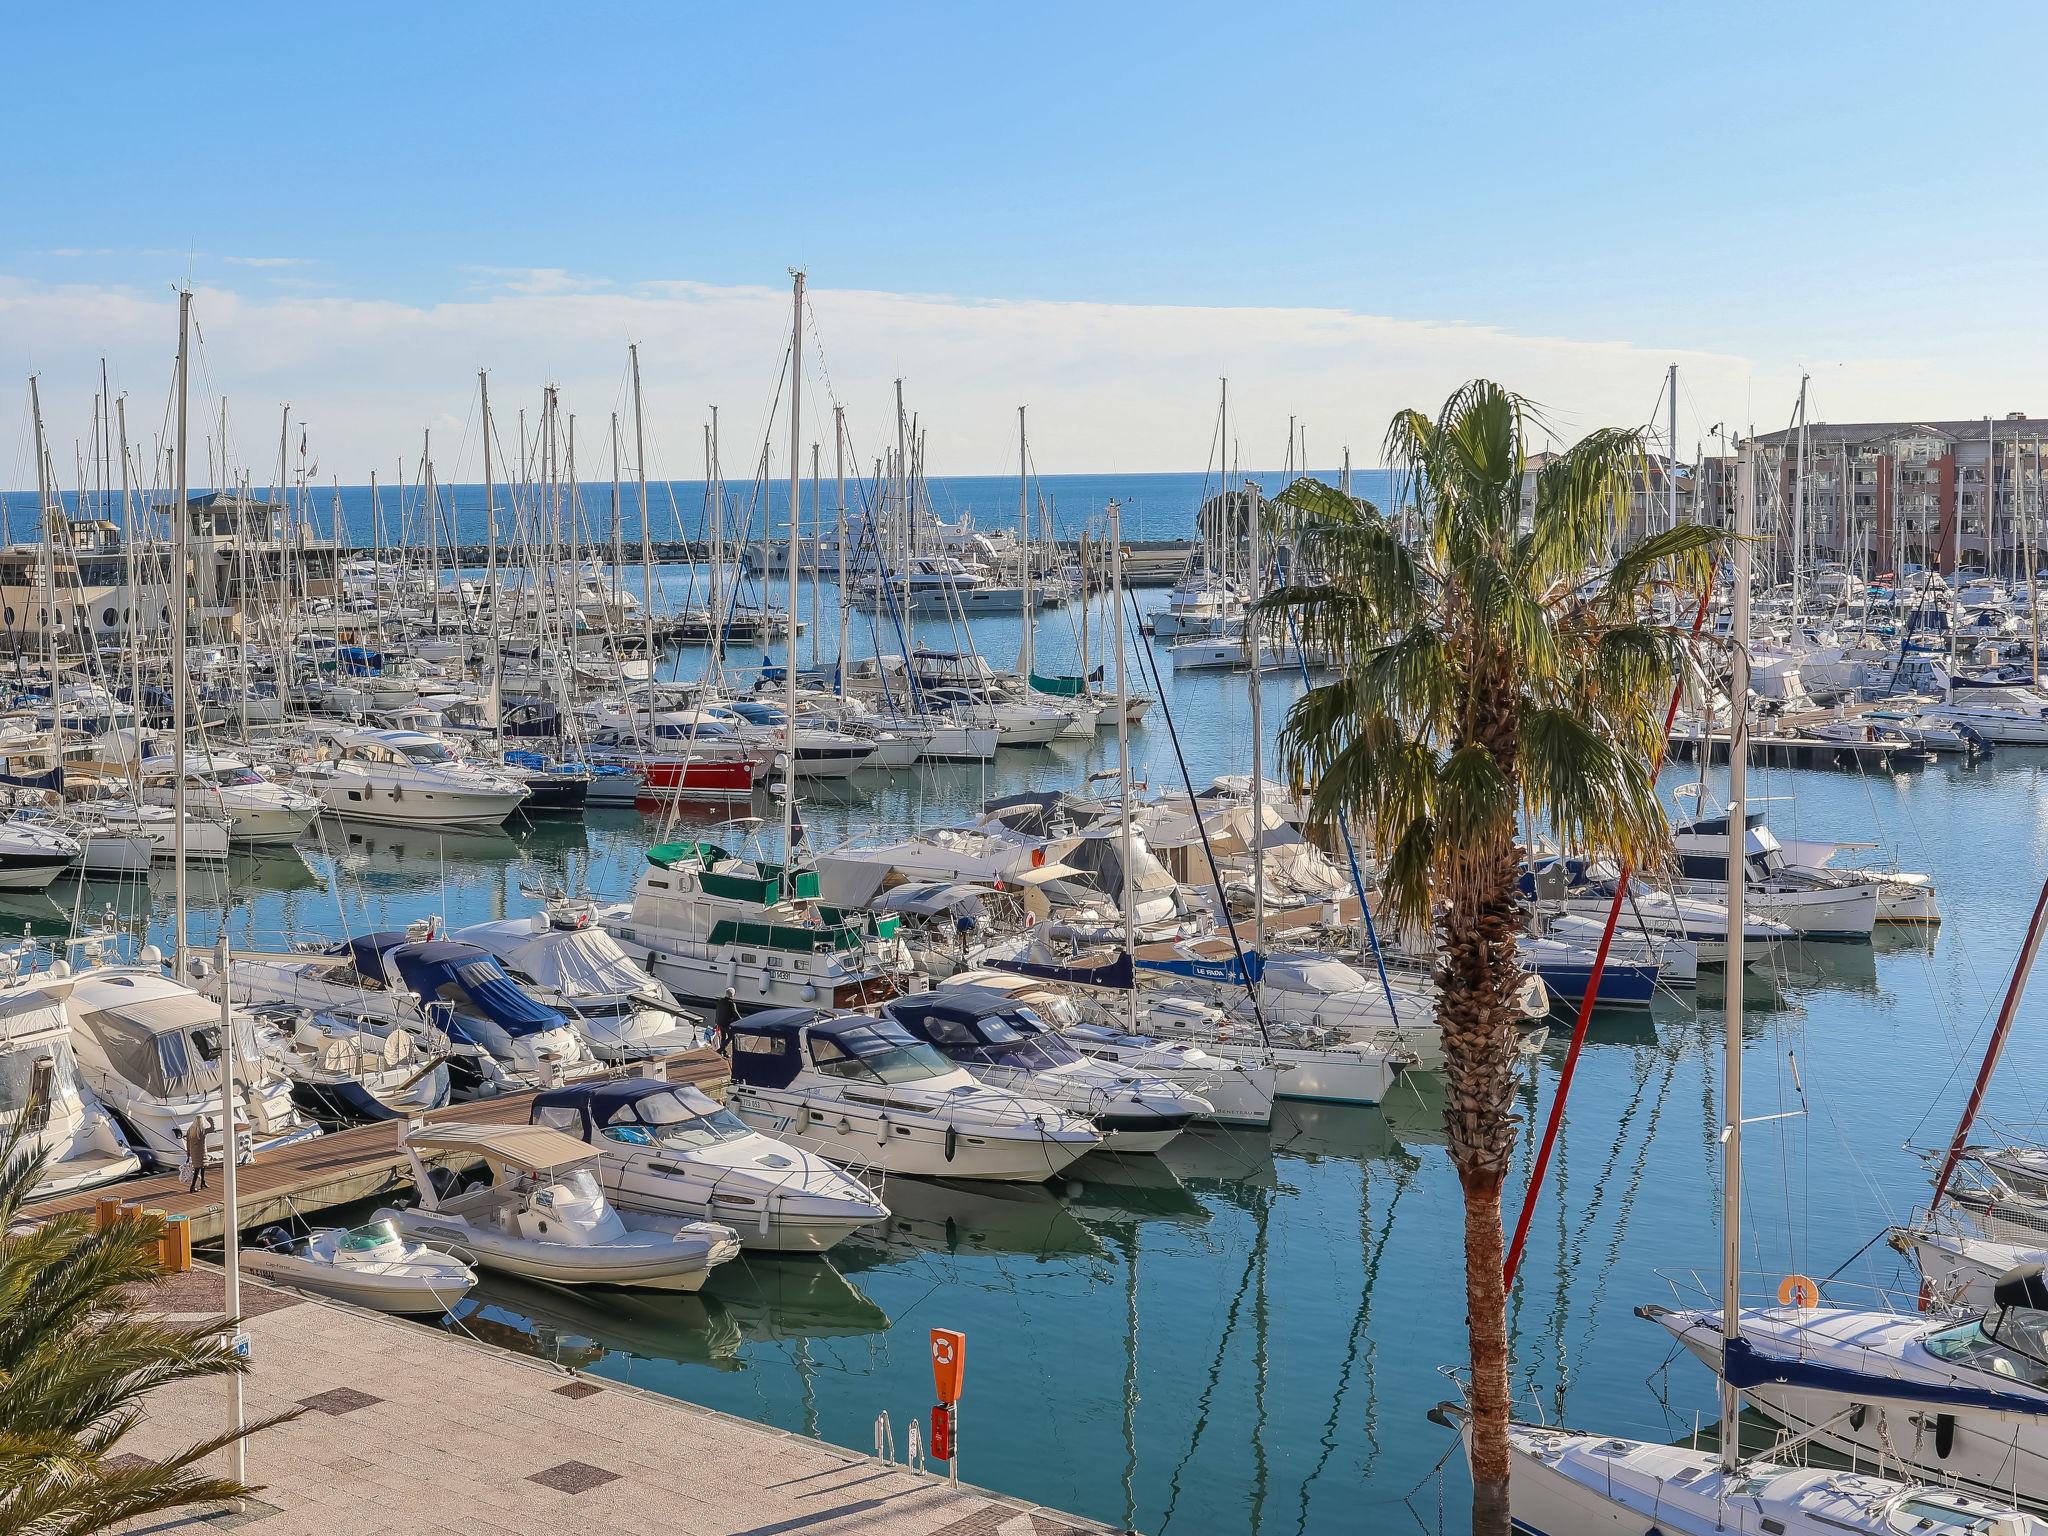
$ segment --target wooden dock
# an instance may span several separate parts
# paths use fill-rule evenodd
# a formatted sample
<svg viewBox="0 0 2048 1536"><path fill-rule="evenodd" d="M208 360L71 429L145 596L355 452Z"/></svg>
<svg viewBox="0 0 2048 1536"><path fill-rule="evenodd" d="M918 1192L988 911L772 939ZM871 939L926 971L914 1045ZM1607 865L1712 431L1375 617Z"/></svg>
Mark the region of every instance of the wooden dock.
<svg viewBox="0 0 2048 1536"><path fill-rule="evenodd" d="M411 1185L410 1162L399 1147L401 1121L388 1121L327 1134L258 1157L237 1167L237 1200L242 1227L247 1229L396 1191ZM112 1197L134 1207L188 1220L193 1242L215 1241L223 1235L222 1172L216 1167L208 1169L208 1188L188 1193L176 1172L156 1173L30 1203L22 1213L30 1220L42 1220L68 1211L93 1210L100 1199ZM444 1107L419 1118L430 1121L524 1125L529 1117L532 1091ZM671 1057L660 1063L671 1082L687 1083L721 1095L728 1076L724 1057L708 1049ZM616 1075L635 1075L629 1068Z"/></svg>
<svg viewBox="0 0 2048 1536"><path fill-rule="evenodd" d="M1905 743L1831 741L1798 736L1752 733L1749 738L1748 760L1753 767L1856 768L1884 771L1924 764L1932 759L1931 752ZM1668 757L1673 762L1697 762L1702 749L1698 735L1673 733L1669 738ZM1726 764L1731 749L1726 732L1708 737L1708 750L1712 764Z"/></svg>

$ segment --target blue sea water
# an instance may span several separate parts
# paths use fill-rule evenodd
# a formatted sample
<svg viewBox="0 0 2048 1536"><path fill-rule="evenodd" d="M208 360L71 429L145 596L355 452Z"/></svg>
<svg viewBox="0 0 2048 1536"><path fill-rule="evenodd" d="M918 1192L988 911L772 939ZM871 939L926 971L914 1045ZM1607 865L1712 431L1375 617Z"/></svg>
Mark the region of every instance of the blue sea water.
<svg viewBox="0 0 2048 1536"><path fill-rule="evenodd" d="M894 1181L891 1224L818 1262L745 1259L719 1271L702 1297L582 1297L488 1280L451 1328L864 1451L884 1410L902 1447L908 1419L930 1408L926 1329L955 1326L970 1338L961 1465L966 1479L1151 1533L1463 1531L1466 1484L1450 1435L1424 1418L1463 1352L1461 1208L1430 1083L1418 1080L1379 1109L1291 1108L1268 1133L1195 1133L1158 1158L1081 1164L1048 1190L965 1191ZM1793 1271L1874 1285L1900 1280L1896 1257L1875 1238L1926 1193L1922 1150L1948 1135L2048 859L2048 753L2006 750L1986 762L1885 773L1754 770L1749 784L1781 836L1879 843L1875 856L1934 875L1946 919L1936 932L1887 932L1873 945L1803 945L1751 974L1742 993L1748 1096L1749 1130L1744 1255L1760 1292ZM1699 990L1595 1021L1511 1312L1519 1409L1576 1426L1675 1439L1715 1412L1710 1379L1631 1308L1673 1298L1671 1273L1717 1266L1722 992L1710 978ZM193 939L207 943L223 920L241 945L360 931L439 912L453 925L530 910L542 884L624 898L659 825L630 811L460 835L325 823L297 849L194 879ZM1111 738L1004 755L996 767L931 769L806 791L804 814L816 841L959 818L999 791L1074 785L1115 762ZM1137 778L1164 787L1250 768L1249 684L1242 676L1173 676L1163 647L1133 639L1130 660L1157 659L1166 707L1132 735ZM162 940L170 918L167 880L144 887L58 885L48 898L0 898L0 919L51 928L109 904ZM1115 494L1159 519L1131 537L1171 537L1188 529L1201 477L1093 478L1058 491L1063 520ZM2045 1009L2029 1000L1988 1106L1995 1128L2038 1125ZM1519 1190L1563 1052L1561 1029L1524 1084ZM1018 620L988 617L967 636L925 620L916 640L976 643L999 666L1014 659ZM1079 612L1042 617L1038 651L1049 670L1079 661ZM941 508L1002 511L1001 481L962 487ZM1303 685L1277 674L1261 683L1269 733ZM1087 616L1091 659L1103 660L1110 616L1098 603ZM860 619L851 636L856 653L903 644ZM828 585L818 596L828 659L838 595ZM702 669L701 651L670 659L679 676ZM763 653L740 650L729 664L747 674ZM689 579L678 566L658 577L673 592Z"/></svg>
<svg viewBox="0 0 2048 1536"><path fill-rule="evenodd" d="M1123 534L1129 541L1191 538L1198 505L1219 487L1213 472L1034 476L1033 494L1047 497L1055 529L1068 538L1088 527L1100 535L1104 507L1113 499L1121 503ZM332 537L338 500L342 543L356 546L424 541L426 496L418 487L381 486L374 500L369 486L315 486L304 495L306 514L322 537ZM1014 476L932 477L926 485L933 510L949 523L969 513L982 528L1018 528L1017 481ZM705 525L706 487L700 479L650 483L648 524L655 540L697 538ZM788 485L785 478L765 487L726 481L727 529L741 538L759 538L764 527L787 529ZM438 541L483 544L487 533L482 485L441 486ZM610 540L612 488L608 480L580 485L585 534L604 544ZM36 492L0 492L0 522L10 538L33 537L36 529ZM62 500L73 515L102 514L120 522L119 489L112 493L64 491ZM621 526L631 561L640 535L637 488L629 482L621 490ZM1355 492L1385 504L1393 478L1381 470L1356 470L1352 477ZM821 486L802 485L804 526L811 525L814 492L820 493L827 527L833 520L837 492L829 476ZM1286 471L1245 471L1271 495L1288 483ZM501 483L492 499L499 513L501 538L509 534L511 496ZM874 487L850 479L847 505L855 511L875 498ZM1334 485L1337 470L1311 471ZM168 497L136 497L137 508ZM259 485L253 493L261 500L271 494Z"/></svg>

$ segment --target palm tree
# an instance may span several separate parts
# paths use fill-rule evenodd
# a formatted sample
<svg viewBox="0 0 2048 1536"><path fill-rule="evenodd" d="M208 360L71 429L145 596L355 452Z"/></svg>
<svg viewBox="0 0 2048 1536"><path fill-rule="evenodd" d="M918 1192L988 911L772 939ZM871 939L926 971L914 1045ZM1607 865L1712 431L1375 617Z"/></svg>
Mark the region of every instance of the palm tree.
<svg viewBox="0 0 2048 1536"><path fill-rule="evenodd" d="M1532 467L1529 402L1491 382L1476 381L1453 393L1435 420L1416 410L1397 415L1387 435L1386 460L1416 489L1415 532L1410 543L1373 506L1312 480L1297 480L1273 503L1270 526L1297 549L1304 577L1261 598L1254 616L1263 629L1292 624L1303 647L1331 656L1339 673L1292 705L1279 737L1279 757L1321 822L1351 817L1368 829L1383 863L1382 900L1397 923L1434 934L1449 1149L1464 1194L1474 1532L1507 1536L1509 1388L1501 1193L1515 1143L1517 936L1522 930L1519 825L1546 825L1563 845L1647 866L1669 838L1650 766L1675 670L1690 652L1686 633L1643 620L1646 596L1660 580L1705 581L1722 535L1694 525L1654 534L1615 560L1630 484L1645 466L1638 433L1604 429Z"/></svg>
<svg viewBox="0 0 2048 1536"><path fill-rule="evenodd" d="M89 1216L70 1213L15 1232L22 1206L41 1176L48 1155L26 1137L33 1116L23 1114L0 1143L0 1533L70 1536L105 1530L138 1516L241 1497L253 1489L198 1469L200 1463L244 1435L295 1415L286 1414L202 1441L160 1461L123 1456L121 1442L145 1416L141 1401L156 1387L245 1371L248 1363L223 1338L234 1330L227 1318L181 1327L147 1317L149 1286L164 1275L157 1252L164 1225L158 1217L133 1214L96 1228Z"/></svg>

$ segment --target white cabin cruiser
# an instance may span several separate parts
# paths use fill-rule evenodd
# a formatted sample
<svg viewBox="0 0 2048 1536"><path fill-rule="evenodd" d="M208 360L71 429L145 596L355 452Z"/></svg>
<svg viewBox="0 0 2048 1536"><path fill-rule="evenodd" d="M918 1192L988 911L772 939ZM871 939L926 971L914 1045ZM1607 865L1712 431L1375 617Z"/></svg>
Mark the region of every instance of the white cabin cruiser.
<svg viewBox="0 0 2048 1536"><path fill-rule="evenodd" d="M609 1197L622 1210L720 1222L732 1227L745 1248L766 1252L822 1253L859 1229L887 1219L889 1211L869 1189L816 1154L762 1134L695 1088L639 1077L553 1089L535 1098L530 1119L588 1143L602 1155L594 1166Z"/></svg>
<svg viewBox="0 0 2048 1536"><path fill-rule="evenodd" d="M232 1140L238 1161L318 1136L320 1128L298 1110L289 1081L261 1051L246 1015L233 1014L239 1094L232 1127L222 1126L220 1069L223 1047L220 1004L164 974L152 950L145 948L138 964L96 964L69 976L73 984L63 1000L83 1076L103 1103L119 1118L133 1143L159 1163L174 1166L185 1157L185 1130L196 1116L204 1124L207 1161L218 1161Z"/></svg>
<svg viewBox="0 0 2048 1536"><path fill-rule="evenodd" d="M371 1310L394 1315L436 1315L448 1311L473 1288L478 1277L470 1267L452 1255L422 1245L406 1243L390 1221L375 1221L352 1229L322 1229L296 1236L281 1228L268 1229L240 1251L240 1268L260 1278Z"/></svg>
<svg viewBox="0 0 2048 1536"><path fill-rule="evenodd" d="M226 826L229 842L250 845L291 843L310 826L320 813L321 801L309 793L273 781L248 763L234 756L188 756L183 804L190 813ZM178 801L171 784L175 771L172 758L147 759L140 767L144 778L141 799L147 804L170 806Z"/></svg>
<svg viewBox="0 0 2048 1536"><path fill-rule="evenodd" d="M3 957L9 973L0 983L0 1135L25 1124L23 1149L41 1152L46 1160L32 1195L57 1195L109 1183L137 1173L141 1162L118 1125L83 1082L70 1040L70 1026L63 1004L71 979L42 971L20 976L10 974L27 956L17 950Z"/></svg>
<svg viewBox="0 0 2048 1536"><path fill-rule="evenodd" d="M599 909L597 921L631 959L645 966L686 1002L716 1003L730 995L740 1011L810 1004L840 1008L860 1008L923 985L899 938L895 917L867 918L817 904L818 873L734 856L706 841L684 841L650 847L631 903Z"/></svg>
<svg viewBox="0 0 2048 1536"><path fill-rule="evenodd" d="M1745 910L1786 925L1806 939L1869 940L1878 919L1880 895L1876 881L1852 876L1849 872L1795 872L1790 868L1782 847L1758 811L1746 812L1744 838ZM1727 894L1729 819L1724 815L1700 819L1674 830L1673 841L1680 884L1686 892L1713 899Z"/></svg>
<svg viewBox="0 0 2048 1536"><path fill-rule="evenodd" d="M407 1238L449 1251L476 1265L558 1285L619 1287L693 1292L702 1288L712 1268L737 1256L741 1248L735 1234L723 1225L623 1212L611 1205L590 1165L599 1155L597 1150L547 1127L442 1124L410 1130L401 1145L412 1165L419 1205L378 1211L373 1220L390 1221ZM481 1180L459 1171L480 1159L486 1167ZM429 1167L422 1154L435 1155L453 1165Z"/></svg>
<svg viewBox="0 0 2048 1536"><path fill-rule="evenodd" d="M412 730L323 729L317 732L313 759L300 768L301 782L317 795L327 810L342 817L387 823L432 826L495 826L503 823L527 798L526 788L510 779L459 759L436 737Z"/></svg>
<svg viewBox="0 0 2048 1536"><path fill-rule="evenodd" d="M79 864L83 852L81 842L50 824L16 818L0 823L0 891L37 891L45 889L63 873Z"/></svg>
<svg viewBox="0 0 2048 1536"><path fill-rule="evenodd" d="M979 1082L891 1021L808 1009L784 1009L740 1018L725 1031L733 1080L728 1103L748 1124L843 1165L895 1174L1037 1183L1052 1178L1102 1142L1092 1124L1051 1104Z"/></svg>
<svg viewBox="0 0 2048 1536"><path fill-rule="evenodd" d="M1185 1041L1169 1041L1127 1031L1109 1007L1087 1003L1082 994L1068 996L1055 991L1047 984L1006 971L972 969L956 972L945 985L980 988L999 993L1015 1001L1028 1003L1084 1056L1146 1076L1159 1078L1197 1095L1211 1105L1208 1120L1219 1125L1264 1126L1271 1124L1276 1086L1274 1069L1254 1062L1230 1060Z"/></svg>
<svg viewBox="0 0 2048 1536"><path fill-rule="evenodd" d="M535 999L565 1014L596 1058L614 1064L674 1054L706 1044L706 1034L669 988L638 965L597 922L596 908L586 902L557 901L530 918L479 923L457 931L452 937L488 950Z"/></svg>
<svg viewBox="0 0 2048 1536"><path fill-rule="evenodd" d="M1086 1056L1063 1038L1029 1004L1011 999L997 990L955 985L884 1005L883 1015L982 1082L1056 1105L1093 1123L1109 1151L1157 1153L1190 1124L1211 1114L1209 1101L1166 1081Z"/></svg>

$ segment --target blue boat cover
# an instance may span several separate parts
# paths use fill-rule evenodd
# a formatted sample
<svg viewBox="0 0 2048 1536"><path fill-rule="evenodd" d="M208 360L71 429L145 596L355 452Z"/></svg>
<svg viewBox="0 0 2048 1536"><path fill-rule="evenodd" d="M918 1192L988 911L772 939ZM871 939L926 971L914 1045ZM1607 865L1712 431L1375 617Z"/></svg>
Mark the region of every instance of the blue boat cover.
<svg viewBox="0 0 2048 1536"><path fill-rule="evenodd" d="M543 1116L543 1111L567 1112L580 1116L581 1128L578 1133L585 1142L593 1140L595 1127L608 1123L616 1108L656 1094L670 1094L673 1086L666 1082L643 1078L631 1078L551 1089L536 1095L530 1107L530 1122L561 1127L560 1115Z"/></svg>
<svg viewBox="0 0 2048 1536"><path fill-rule="evenodd" d="M408 988L429 1002L455 1001L459 1016L465 1002L469 1010L482 1015L516 1038L567 1026L565 1015L536 1001L509 978L494 955L473 944L437 940L399 944L390 954L391 961Z"/></svg>
<svg viewBox="0 0 2048 1536"><path fill-rule="evenodd" d="M1013 960L991 959L986 962L989 967L1030 977L1064 983L1124 991L1132 990L1134 982L1132 958L1128 951L1122 951L1111 963L1094 966L1062 966Z"/></svg>

